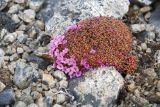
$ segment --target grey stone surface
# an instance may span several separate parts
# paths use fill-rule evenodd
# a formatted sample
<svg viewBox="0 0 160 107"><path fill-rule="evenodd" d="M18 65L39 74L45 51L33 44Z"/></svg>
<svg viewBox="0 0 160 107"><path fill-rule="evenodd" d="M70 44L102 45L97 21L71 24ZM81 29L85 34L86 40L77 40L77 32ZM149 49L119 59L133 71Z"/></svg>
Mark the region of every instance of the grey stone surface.
<svg viewBox="0 0 160 107"><path fill-rule="evenodd" d="M0 81L0 92L3 91L4 88L6 87L4 83Z"/></svg>
<svg viewBox="0 0 160 107"><path fill-rule="evenodd" d="M160 13L159 15L160 11L160 6L159 6L155 9L156 10L152 12L149 22L150 24L154 25L157 31L160 32Z"/></svg>
<svg viewBox="0 0 160 107"><path fill-rule="evenodd" d="M4 12L0 12L0 31L4 28L8 30L10 32L14 32L16 28L16 24L15 23L11 18L10 16L9 16L5 13Z"/></svg>
<svg viewBox="0 0 160 107"><path fill-rule="evenodd" d="M5 90L1 92L0 93L0 106L5 105L9 105L14 103L15 101L15 95L13 91L14 90L8 89Z"/></svg>
<svg viewBox="0 0 160 107"><path fill-rule="evenodd" d="M0 11L4 9L7 5L8 4L8 0L0 0Z"/></svg>
<svg viewBox="0 0 160 107"><path fill-rule="evenodd" d="M31 83L32 79L38 75L36 70L32 67L31 66L26 64L22 62L17 62L16 66L15 75L14 73L13 81L15 84L16 85L21 89L27 88L30 83Z"/></svg>
<svg viewBox="0 0 160 107"><path fill-rule="evenodd" d="M52 107L53 103L53 97L49 96L45 96L47 97L40 97L37 102L38 107Z"/></svg>
<svg viewBox="0 0 160 107"><path fill-rule="evenodd" d="M152 2L156 0L138 0L139 2L145 4L146 5L150 5L152 3L154 3Z"/></svg>
<svg viewBox="0 0 160 107"><path fill-rule="evenodd" d="M93 106L94 107L110 107L114 106L114 104L116 100L120 90L122 87L124 83L124 79L123 78L120 74L115 68L111 67L105 67L101 68L89 71L85 73L82 77L70 80L68 88L70 93L75 97L75 101L82 104L82 105L86 105L89 104Z"/></svg>
<svg viewBox="0 0 160 107"><path fill-rule="evenodd" d="M39 107L35 104L33 103L27 106L28 107Z"/></svg>
<svg viewBox="0 0 160 107"><path fill-rule="evenodd" d="M25 103L21 101L18 101L16 105L14 106L17 107L27 107Z"/></svg>
<svg viewBox="0 0 160 107"><path fill-rule="evenodd" d="M3 49L0 48L0 67L1 69L4 64L4 59L5 51L4 53Z"/></svg>
<svg viewBox="0 0 160 107"><path fill-rule="evenodd" d="M44 9L39 13L39 17L43 18L46 23L46 30L53 33L58 34L63 31L65 27L78 21L89 17L96 16L101 16L99 15L106 16L112 16L118 18L124 17L122 16L126 13L127 13L129 5L129 0L73 0L62 0L64 1L56 0L47 0L44 5L46 5Z"/></svg>

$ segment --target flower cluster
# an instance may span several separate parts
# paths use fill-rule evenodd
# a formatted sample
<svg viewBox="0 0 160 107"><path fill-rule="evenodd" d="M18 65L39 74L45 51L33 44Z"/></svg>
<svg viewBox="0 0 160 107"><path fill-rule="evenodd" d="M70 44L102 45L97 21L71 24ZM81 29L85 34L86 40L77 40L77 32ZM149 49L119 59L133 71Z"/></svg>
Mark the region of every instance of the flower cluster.
<svg viewBox="0 0 160 107"><path fill-rule="evenodd" d="M76 64L76 61L74 56L70 56L70 58L65 58L65 56L68 52L69 50L68 48L64 48L61 52L58 48L59 46L67 43L68 42L64 39L65 37L66 36L59 35L57 36L53 36L53 37L49 45L48 44L49 51L49 55L53 57L55 60L55 64L54 62L53 67L55 67L60 70L61 70L70 76L70 78L74 77L78 77L81 76L81 71L80 73L79 69Z"/></svg>
<svg viewBox="0 0 160 107"><path fill-rule="evenodd" d="M49 55L55 60L53 66L54 66L58 69L69 75L70 78L75 77L79 77L84 72L96 67L105 66L114 66L117 70L126 72L131 73L135 70L137 65L137 61L136 57L130 54L132 42L132 35L128 28L122 21L114 19L115 18L106 17L100 16L102 17L95 17L84 20L81 21L76 24L67 27L65 32L63 35L53 36L52 40L50 41L49 48Z"/></svg>

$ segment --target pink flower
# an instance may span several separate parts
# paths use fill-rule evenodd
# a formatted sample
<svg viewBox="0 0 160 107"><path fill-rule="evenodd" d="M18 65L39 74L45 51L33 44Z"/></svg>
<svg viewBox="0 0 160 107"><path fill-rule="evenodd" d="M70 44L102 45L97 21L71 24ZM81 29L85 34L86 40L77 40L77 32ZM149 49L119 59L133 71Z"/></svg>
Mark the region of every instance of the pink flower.
<svg viewBox="0 0 160 107"><path fill-rule="evenodd" d="M82 74L80 71L78 72L76 72L76 77L80 77Z"/></svg>
<svg viewBox="0 0 160 107"><path fill-rule="evenodd" d="M92 48L90 51L91 54L95 54L96 52L96 50Z"/></svg>
<svg viewBox="0 0 160 107"><path fill-rule="evenodd" d="M57 64L57 68L60 70L64 70L64 66L61 64Z"/></svg>
<svg viewBox="0 0 160 107"><path fill-rule="evenodd" d="M64 71L66 74L70 72L72 70L70 68L66 68Z"/></svg>
<svg viewBox="0 0 160 107"><path fill-rule="evenodd" d="M83 66L87 69L90 69L92 67L88 64L86 64Z"/></svg>
<svg viewBox="0 0 160 107"><path fill-rule="evenodd" d="M86 59L82 59L80 63L80 64L84 66L87 62Z"/></svg>
<svg viewBox="0 0 160 107"><path fill-rule="evenodd" d="M55 56L57 57L59 54L59 50L57 48L54 53Z"/></svg>
<svg viewBox="0 0 160 107"><path fill-rule="evenodd" d="M82 27L79 25L73 24L75 25L68 26L66 29L67 31L70 30L80 29Z"/></svg>
<svg viewBox="0 0 160 107"><path fill-rule="evenodd" d="M73 72L79 72L79 68L76 66L72 66L71 69Z"/></svg>

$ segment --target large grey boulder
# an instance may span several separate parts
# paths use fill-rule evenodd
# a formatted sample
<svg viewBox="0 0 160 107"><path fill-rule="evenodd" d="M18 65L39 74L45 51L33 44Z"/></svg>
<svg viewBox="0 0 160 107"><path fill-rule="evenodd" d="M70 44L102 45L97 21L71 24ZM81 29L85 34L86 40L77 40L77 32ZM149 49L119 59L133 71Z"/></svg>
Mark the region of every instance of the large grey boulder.
<svg viewBox="0 0 160 107"><path fill-rule="evenodd" d="M72 94L75 98L74 100L78 102L76 103L79 103L84 106L85 105L88 107L87 105L89 105L92 107L113 107L114 105L120 90L124 84L124 80L120 73L113 67L102 67L104 68L100 68L86 72L82 77L70 80L69 83L68 89L69 89L71 96Z"/></svg>
<svg viewBox="0 0 160 107"><path fill-rule="evenodd" d="M80 20L90 17L95 16L101 16L99 15L106 16L112 16L116 18L121 18L127 13L129 6L130 3L129 0L49 0L45 2L46 8L42 9L40 13L39 12L39 16L43 18L46 23L46 30L55 34L63 33L65 27L71 24L75 23Z"/></svg>

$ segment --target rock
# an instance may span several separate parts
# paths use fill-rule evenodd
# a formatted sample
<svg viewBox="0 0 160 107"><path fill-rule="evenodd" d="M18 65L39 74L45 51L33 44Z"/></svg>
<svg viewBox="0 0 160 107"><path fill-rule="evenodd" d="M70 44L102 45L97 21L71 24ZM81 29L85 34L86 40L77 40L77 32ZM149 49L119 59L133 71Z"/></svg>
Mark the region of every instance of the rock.
<svg viewBox="0 0 160 107"><path fill-rule="evenodd" d="M45 74L43 72L42 77L42 81L44 84L49 86L50 87L54 87L56 83L53 77L51 76L53 75Z"/></svg>
<svg viewBox="0 0 160 107"><path fill-rule="evenodd" d="M12 17L9 17L6 13L0 12L0 20L1 18L0 23L0 31L4 28L8 30L10 32L14 32L16 28L16 24L15 23L11 18Z"/></svg>
<svg viewBox="0 0 160 107"><path fill-rule="evenodd" d="M152 52L151 48L147 48L146 53L150 53L148 54L152 53Z"/></svg>
<svg viewBox="0 0 160 107"><path fill-rule="evenodd" d="M25 43L27 41L27 37L29 37L25 34L20 34L17 36L17 40L21 43Z"/></svg>
<svg viewBox="0 0 160 107"><path fill-rule="evenodd" d="M34 21L35 19L36 14L34 10L30 9L26 9L28 10L24 10L24 12L19 14L19 17L25 22L30 23Z"/></svg>
<svg viewBox="0 0 160 107"><path fill-rule="evenodd" d="M136 0L143 4L147 5L151 5L149 4L153 3L154 0Z"/></svg>
<svg viewBox="0 0 160 107"><path fill-rule="evenodd" d="M128 91L133 92L134 92L135 88L136 88L135 83L136 82L131 82L127 87Z"/></svg>
<svg viewBox="0 0 160 107"><path fill-rule="evenodd" d="M36 37L39 32L39 31L36 27L32 26L28 31L28 33L29 37L35 39Z"/></svg>
<svg viewBox="0 0 160 107"><path fill-rule="evenodd" d="M44 97L40 97L37 102L38 107L52 107L53 102L53 98L51 96L48 96Z"/></svg>
<svg viewBox="0 0 160 107"><path fill-rule="evenodd" d="M156 61L156 63L160 63L160 50L157 50L155 53L154 57Z"/></svg>
<svg viewBox="0 0 160 107"><path fill-rule="evenodd" d="M28 107L39 107L35 104L33 103L27 106Z"/></svg>
<svg viewBox="0 0 160 107"><path fill-rule="evenodd" d="M154 37L156 37L154 32L146 32L146 35L149 40L154 41L152 40L156 38Z"/></svg>
<svg viewBox="0 0 160 107"><path fill-rule="evenodd" d="M45 0L30 0L29 3L29 7L37 12L38 11L39 11Z"/></svg>
<svg viewBox="0 0 160 107"><path fill-rule="evenodd" d="M7 5L8 4L8 0L1 0L0 3L0 11L4 9Z"/></svg>
<svg viewBox="0 0 160 107"><path fill-rule="evenodd" d="M11 76L8 69L2 69L1 67L0 72L0 81L6 85L7 86L11 86L12 85L12 81L10 77Z"/></svg>
<svg viewBox="0 0 160 107"><path fill-rule="evenodd" d="M37 74L38 75L36 70L32 67L31 66L26 64L22 62L17 62L16 67L15 73L13 79L13 80L15 84L16 85L21 89L27 88L31 82L34 77L35 79Z"/></svg>
<svg viewBox="0 0 160 107"><path fill-rule="evenodd" d="M5 53L0 47L0 68L2 68L4 64L4 57Z"/></svg>
<svg viewBox="0 0 160 107"><path fill-rule="evenodd" d="M17 14L14 14L12 15L12 19L15 23L19 23L20 21L20 20Z"/></svg>
<svg viewBox="0 0 160 107"><path fill-rule="evenodd" d="M145 43L141 43L141 46L142 50L146 50L147 48L147 44Z"/></svg>
<svg viewBox="0 0 160 107"><path fill-rule="evenodd" d="M158 6L155 11L152 12L149 22L150 24L154 25L157 31L160 32L160 28L159 30L160 26L160 13L159 15L160 11L160 6Z"/></svg>
<svg viewBox="0 0 160 107"><path fill-rule="evenodd" d="M52 75L59 80L66 80L67 79L65 74L61 71L55 70L57 71L52 71Z"/></svg>
<svg viewBox="0 0 160 107"><path fill-rule="evenodd" d="M35 25L42 30L44 30L45 26L43 21L39 20L37 20Z"/></svg>
<svg viewBox="0 0 160 107"><path fill-rule="evenodd" d="M145 24L132 24L131 27L131 29L133 33L137 33L145 30Z"/></svg>
<svg viewBox="0 0 160 107"><path fill-rule="evenodd" d="M20 98L21 102L22 101L27 105L32 104L30 103L34 103L32 96L31 96L27 94L23 94Z"/></svg>
<svg viewBox="0 0 160 107"><path fill-rule="evenodd" d="M22 4L25 3L25 0L14 0L15 4L16 3Z"/></svg>
<svg viewBox="0 0 160 107"><path fill-rule="evenodd" d="M6 87L5 84L0 81L0 92L3 91L4 88Z"/></svg>
<svg viewBox="0 0 160 107"><path fill-rule="evenodd" d="M13 54L13 55L9 57L10 61L13 61L18 60L19 57L17 53Z"/></svg>
<svg viewBox="0 0 160 107"><path fill-rule="evenodd" d="M21 101L18 101L16 105L14 106L17 107L27 107L25 103Z"/></svg>
<svg viewBox="0 0 160 107"><path fill-rule="evenodd" d="M48 65L52 64L50 62L43 59L33 54L29 55L28 55L26 59L29 63L30 62L37 63L39 68L43 70L45 70L48 66Z"/></svg>
<svg viewBox="0 0 160 107"><path fill-rule="evenodd" d="M7 89L1 92L0 93L0 106L7 105L14 104L15 100L15 95L13 91L14 90L9 89Z"/></svg>
<svg viewBox="0 0 160 107"><path fill-rule="evenodd" d="M93 106L94 107L98 107L105 106L103 107L111 106L111 107L115 105L115 102L117 98L118 94L124 83L124 79L123 78L119 73L114 67L104 67L96 69L86 72L82 77L70 80L68 88L70 93L75 97L75 100L83 105L85 105L89 104Z"/></svg>
<svg viewBox="0 0 160 107"><path fill-rule="evenodd" d="M148 68L144 70L143 69L143 74L148 77L153 79L157 77L157 75L154 69L155 68Z"/></svg>
<svg viewBox="0 0 160 107"><path fill-rule="evenodd" d="M63 94L58 94L57 97L56 103L61 104L65 102L66 98L67 97Z"/></svg>
<svg viewBox="0 0 160 107"><path fill-rule="evenodd" d="M4 37L4 41L8 43L12 43L15 42L17 35L16 33L10 33L8 34Z"/></svg>
<svg viewBox="0 0 160 107"><path fill-rule="evenodd" d="M99 15L106 16L112 16L116 18L121 18L127 13L129 6L130 3L129 0L90 0L74 0L74 2L71 0L66 0L60 1L54 0L54 3L53 0L49 0L44 4L46 5L45 8L40 11L39 16L40 17L42 17L46 23L46 30L53 33L57 34L62 33L64 33L60 31L64 31L64 27L68 27L67 26L76 22L83 19L94 16L101 16ZM61 8L61 9L59 8L60 6Z"/></svg>
<svg viewBox="0 0 160 107"><path fill-rule="evenodd" d="M22 54L24 52L23 48L18 47L17 49L17 53L20 54Z"/></svg>
<svg viewBox="0 0 160 107"><path fill-rule="evenodd" d="M54 104L53 107L64 107L58 104Z"/></svg>
<svg viewBox="0 0 160 107"><path fill-rule="evenodd" d="M19 5L19 4L15 4L13 5L9 8L8 13L13 14L17 13L23 9L24 8Z"/></svg>
<svg viewBox="0 0 160 107"><path fill-rule="evenodd" d="M157 89L160 93L160 79L157 84Z"/></svg>
<svg viewBox="0 0 160 107"><path fill-rule="evenodd" d="M0 40L4 38L4 36L8 33L6 29L2 29L2 30L0 34Z"/></svg>
<svg viewBox="0 0 160 107"><path fill-rule="evenodd" d="M59 82L60 88L67 88L68 84L68 81L64 80L62 80Z"/></svg>

